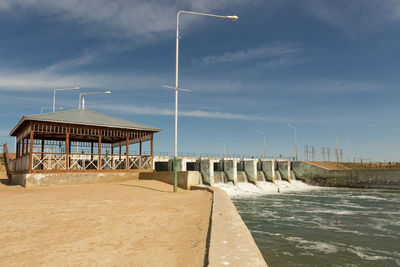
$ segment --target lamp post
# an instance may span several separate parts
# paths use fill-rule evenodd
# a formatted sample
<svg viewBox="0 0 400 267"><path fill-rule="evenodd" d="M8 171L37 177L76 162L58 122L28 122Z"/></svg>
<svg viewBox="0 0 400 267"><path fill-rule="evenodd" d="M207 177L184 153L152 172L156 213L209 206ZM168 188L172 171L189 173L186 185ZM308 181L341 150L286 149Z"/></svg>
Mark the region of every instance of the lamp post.
<svg viewBox="0 0 400 267"><path fill-rule="evenodd" d="M224 139L217 137L216 140L219 140L223 142L223 156L225 159L226 153L226 143L225 139Z"/></svg>
<svg viewBox="0 0 400 267"><path fill-rule="evenodd" d="M179 56L179 19L181 14L187 14L204 16L220 18L229 19L233 21L237 21L239 18L236 16L225 16L217 15L202 13L187 11L180 11L177 13L177 17L176 40L176 57L175 80L175 127L174 132L175 130L174 139L174 185L173 189L175 193L177 190L177 179L178 175L177 170L177 134L178 112L178 92L179 88L178 84L178 80L179 74L178 76Z"/></svg>
<svg viewBox="0 0 400 267"><path fill-rule="evenodd" d="M61 107L56 108L50 107L41 107L41 114L42 114L44 110L49 109L51 110L52 108L54 113L55 111L56 110L62 110L65 108Z"/></svg>
<svg viewBox="0 0 400 267"><path fill-rule="evenodd" d="M264 139L264 158L266 158L266 135L263 131L259 130L257 130L257 132L263 135Z"/></svg>
<svg viewBox="0 0 400 267"><path fill-rule="evenodd" d="M56 91L72 90L78 90L81 88L79 87L73 87L69 88L64 88L54 89L53 98L53 112L55 112L55 103Z"/></svg>
<svg viewBox="0 0 400 267"><path fill-rule="evenodd" d="M79 101L78 106L80 111L81 108L84 109L84 102L83 104L84 100L82 98L83 95L87 95L100 94L111 94L111 91L106 91L102 92L88 92L80 93L79 96Z"/></svg>
<svg viewBox="0 0 400 267"><path fill-rule="evenodd" d="M334 131L332 130L331 129L331 134L333 134L336 138L336 150L337 162L339 162L339 157L338 142L338 138Z"/></svg>
<svg viewBox="0 0 400 267"><path fill-rule="evenodd" d="M294 138L295 144L296 158L296 162L298 159L298 150L297 139L296 132L296 128L289 123L288 122L288 126L294 130Z"/></svg>

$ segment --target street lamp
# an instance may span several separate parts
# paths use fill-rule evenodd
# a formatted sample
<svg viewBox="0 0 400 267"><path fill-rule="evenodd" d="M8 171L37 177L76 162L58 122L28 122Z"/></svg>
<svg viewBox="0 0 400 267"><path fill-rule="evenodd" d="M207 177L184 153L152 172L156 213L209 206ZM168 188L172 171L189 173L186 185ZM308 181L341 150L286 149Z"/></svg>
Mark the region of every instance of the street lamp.
<svg viewBox="0 0 400 267"><path fill-rule="evenodd" d="M55 112L55 103L56 91L72 90L78 90L81 88L79 87L73 87L69 88L64 88L54 89L53 98L53 112Z"/></svg>
<svg viewBox="0 0 400 267"><path fill-rule="evenodd" d="M333 134L336 138L336 150L337 162L339 162L339 158L338 143L338 138L334 131L332 130L331 129L331 134Z"/></svg>
<svg viewBox="0 0 400 267"><path fill-rule="evenodd" d="M223 139L218 137L215 139L223 142L223 156L225 159L226 151L226 143L225 139Z"/></svg>
<svg viewBox="0 0 400 267"><path fill-rule="evenodd" d="M263 131L259 130L256 131L264 136L264 158L266 158L266 135Z"/></svg>
<svg viewBox="0 0 400 267"><path fill-rule="evenodd" d="M62 110L65 108L61 107L56 108L50 107L41 107L41 114L42 114L44 110L49 109L51 110L52 108L54 113L54 110Z"/></svg>
<svg viewBox="0 0 400 267"><path fill-rule="evenodd" d="M296 128L289 123L288 122L288 126L294 130L294 138L295 144L296 158L296 162L298 159L298 150L297 139L296 132Z"/></svg>
<svg viewBox="0 0 400 267"><path fill-rule="evenodd" d="M179 22L180 14L187 14L205 16L220 18L228 19L233 21L237 21L239 18L236 16L224 16L202 13L186 11L179 11L177 14L177 18L176 39L176 52L175 85L175 123L174 146L174 192L178 191L177 190L177 182L178 178L177 167L177 134L178 112L178 91L179 89L178 84L178 80L179 46Z"/></svg>
<svg viewBox="0 0 400 267"><path fill-rule="evenodd" d="M78 106L80 111L81 108L84 109L84 99L82 99L82 96L85 95L102 94L111 94L111 91L106 91L102 92L88 92L80 93L79 96L79 101Z"/></svg>

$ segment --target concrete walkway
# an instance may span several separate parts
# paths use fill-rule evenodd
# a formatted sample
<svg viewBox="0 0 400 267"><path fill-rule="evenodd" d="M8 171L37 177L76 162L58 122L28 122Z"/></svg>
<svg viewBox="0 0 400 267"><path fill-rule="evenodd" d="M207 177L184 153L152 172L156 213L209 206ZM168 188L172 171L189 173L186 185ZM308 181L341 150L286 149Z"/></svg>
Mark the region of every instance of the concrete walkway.
<svg viewBox="0 0 400 267"><path fill-rule="evenodd" d="M267 266L267 265L261 253L247 227L241 218L228 195L222 190L218 188L213 188L214 193L211 228L211 234L209 252L209 266L235 266L242 267L247 266L251 267L260 266Z"/></svg>

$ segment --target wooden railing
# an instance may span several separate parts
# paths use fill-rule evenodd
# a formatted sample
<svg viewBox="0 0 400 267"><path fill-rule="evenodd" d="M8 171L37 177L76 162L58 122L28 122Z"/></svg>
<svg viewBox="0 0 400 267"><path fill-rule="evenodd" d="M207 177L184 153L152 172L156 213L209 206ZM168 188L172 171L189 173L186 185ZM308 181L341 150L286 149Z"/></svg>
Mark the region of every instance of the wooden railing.
<svg viewBox="0 0 400 267"><path fill-rule="evenodd" d="M43 153L39 152L38 154L37 152L32 154L32 170L66 170L66 154L62 153Z"/></svg>
<svg viewBox="0 0 400 267"><path fill-rule="evenodd" d="M67 170L67 165L69 170L83 171L88 170L115 170L138 169L152 169L152 157L147 155L146 156L136 155L129 155L128 160L128 168L126 168L127 164L127 160L126 155L112 154L104 154L100 155L100 168L99 165L99 154L90 154L74 153L68 154L68 165L67 163L66 154L62 153L48 153L34 152L32 155L32 170L38 171L43 170Z"/></svg>

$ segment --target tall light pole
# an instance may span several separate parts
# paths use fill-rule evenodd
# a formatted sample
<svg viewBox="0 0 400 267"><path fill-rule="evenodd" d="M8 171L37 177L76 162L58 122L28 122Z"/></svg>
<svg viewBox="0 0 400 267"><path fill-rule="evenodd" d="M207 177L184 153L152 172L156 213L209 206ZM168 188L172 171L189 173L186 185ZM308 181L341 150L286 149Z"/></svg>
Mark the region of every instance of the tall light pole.
<svg viewBox="0 0 400 267"><path fill-rule="evenodd" d="M55 112L55 103L56 91L72 90L78 90L81 88L79 87L73 87L69 88L64 88L54 89L53 98L53 112Z"/></svg>
<svg viewBox="0 0 400 267"><path fill-rule="evenodd" d="M264 158L266 158L266 135L263 131L259 130L257 130L257 132L263 135L264 139Z"/></svg>
<svg viewBox="0 0 400 267"><path fill-rule="evenodd" d="M336 138L336 150L337 162L339 162L339 154L338 145L339 147L338 142L338 138L334 131L332 130L331 129L331 134L335 136Z"/></svg>
<svg viewBox="0 0 400 267"><path fill-rule="evenodd" d="M177 13L177 17L176 40L176 57L175 80L175 127L174 132L175 130L174 139L174 185L173 189L175 193L177 190L177 179L178 181L177 164L178 161L177 156L177 134L178 112L178 92L179 88L178 84L179 70L178 65L179 67L179 37L180 39L179 32L179 22L180 14L187 14L205 16L220 18L229 19L233 21L237 21L239 18L236 16L223 16L210 14L202 13L187 11L180 11Z"/></svg>
<svg viewBox="0 0 400 267"><path fill-rule="evenodd" d="M79 111L82 107L84 110L83 104L81 104L82 102L82 96L85 95L101 94L111 94L111 91L105 91L103 92L88 92L80 93L79 96L79 104L78 102Z"/></svg>
<svg viewBox="0 0 400 267"><path fill-rule="evenodd" d="M49 109L51 110L52 108L54 113L54 110L62 110L65 108L61 107L56 108L50 107L41 107L41 114L42 114L44 110Z"/></svg>
<svg viewBox="0 0 400 267"><path fill-rule="evenodd" d="M223 142L223 156L225 159L226 151L226 143L225 139L223 139L218 137L215 139Z"/></svg>
<svg viewBox="0 0 400 267"><path fill-rule="evenodd" d="M298 159L298 150L297 139L296 132L296 128L289 123L288 122L288 126L294 130L294 138L295 144L296 158L296 162Z"/></svg>

